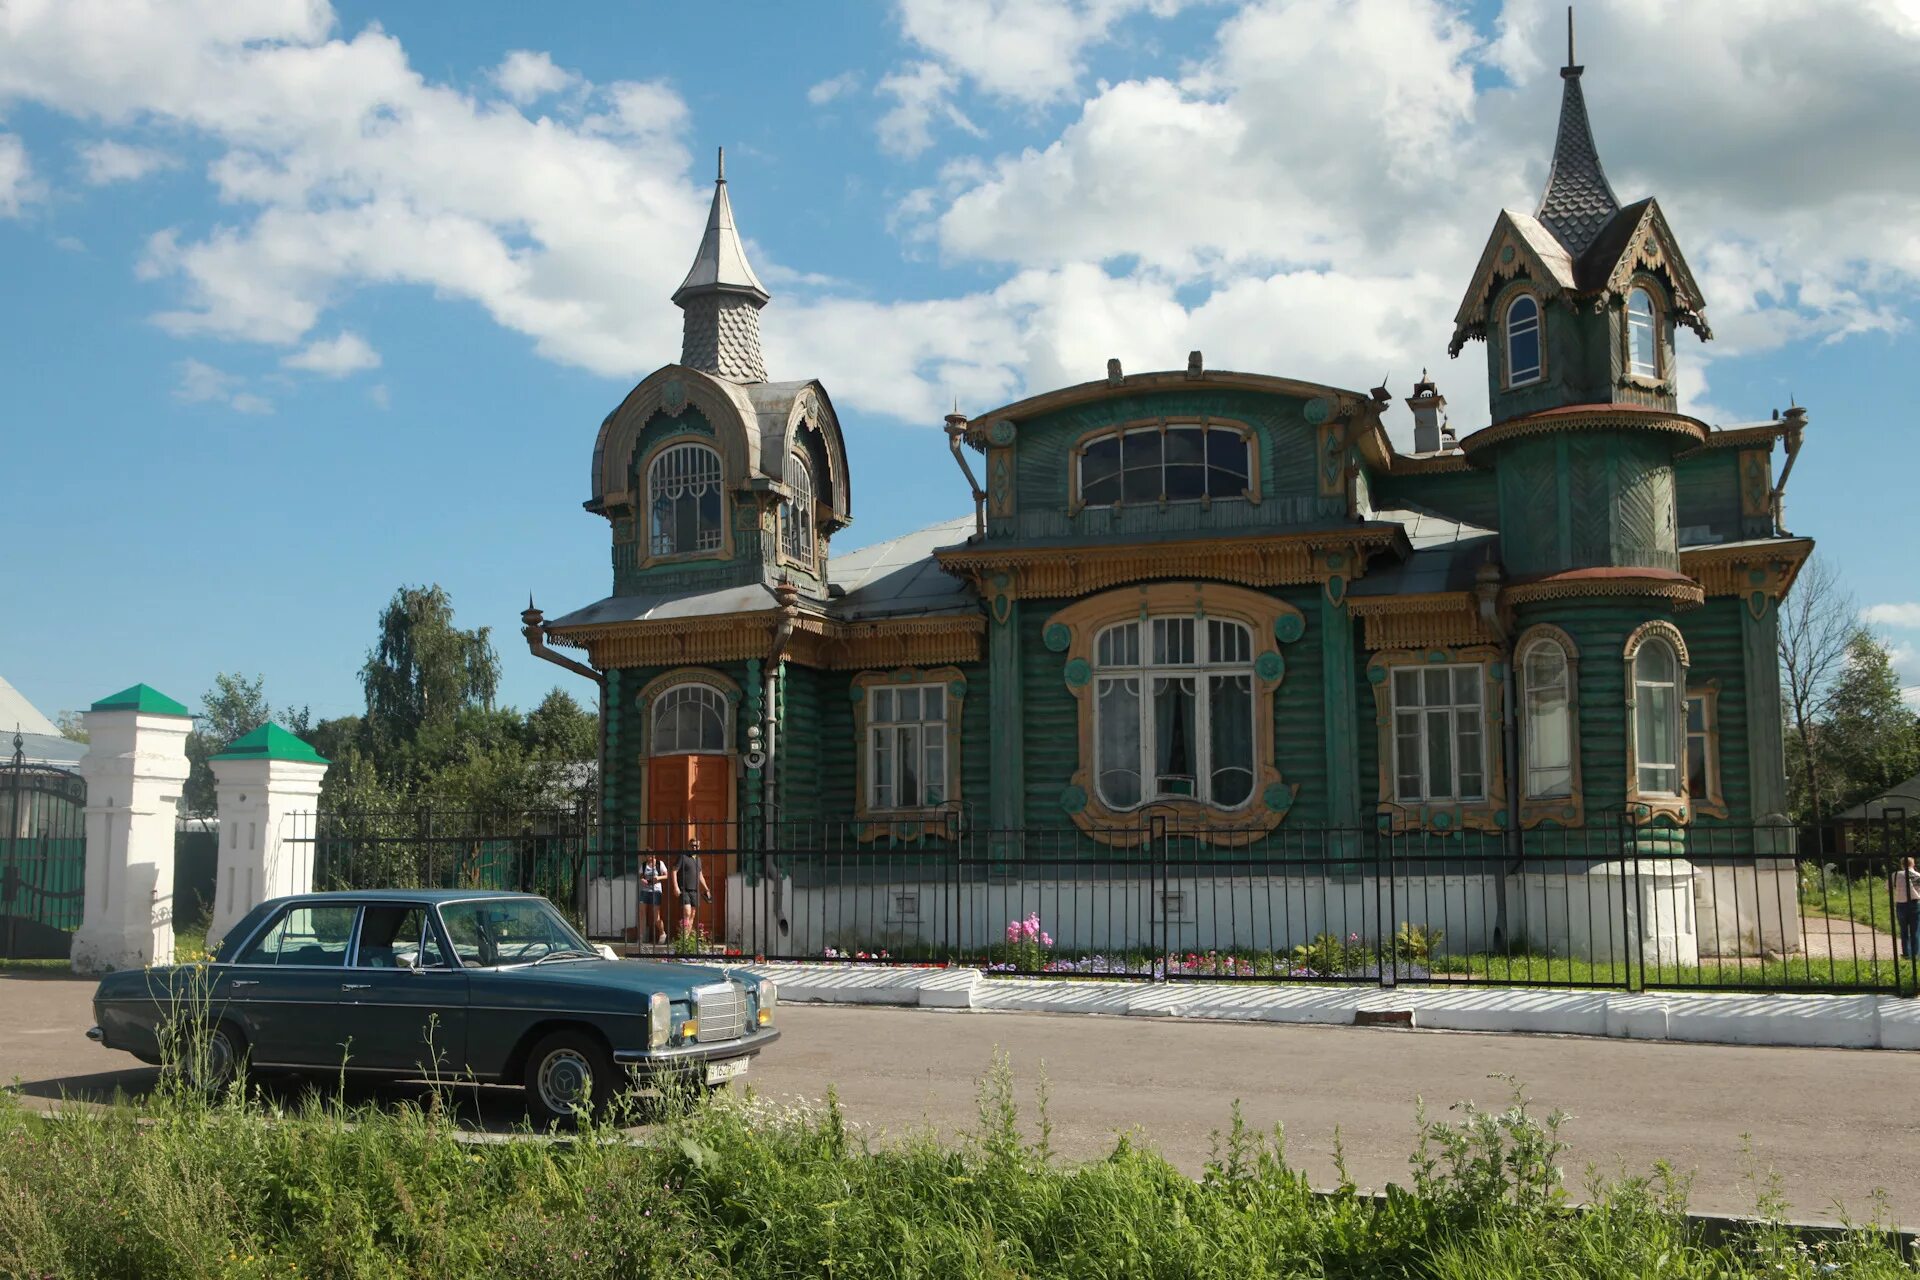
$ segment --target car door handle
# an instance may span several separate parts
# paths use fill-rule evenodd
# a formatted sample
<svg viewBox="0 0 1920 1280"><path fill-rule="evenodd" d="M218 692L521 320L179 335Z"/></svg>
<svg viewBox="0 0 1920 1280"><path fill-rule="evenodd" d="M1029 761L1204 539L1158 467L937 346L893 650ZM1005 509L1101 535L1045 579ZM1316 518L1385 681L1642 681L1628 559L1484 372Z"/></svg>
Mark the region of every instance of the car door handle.
<svg viewBox="0 0 1920 1280"><path fill-rule="evenodd" d="M248 987L258 985L258 980L233 980L230 985L235 988Z"/></svg>
<svg viewBox="0 0 1920 1280"><path fill-rule="evenodd" d="M368 983L343 983L341 989L343 992L350 991L370 990L372 984Z"/></svg>

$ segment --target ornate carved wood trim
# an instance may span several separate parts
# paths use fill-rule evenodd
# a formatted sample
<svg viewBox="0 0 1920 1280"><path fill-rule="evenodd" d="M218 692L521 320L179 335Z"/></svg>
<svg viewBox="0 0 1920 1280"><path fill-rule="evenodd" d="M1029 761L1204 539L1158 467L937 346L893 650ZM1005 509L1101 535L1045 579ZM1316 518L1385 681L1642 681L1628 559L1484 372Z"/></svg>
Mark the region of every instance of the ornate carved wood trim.
<svg viewBox="0 0 1920 1280"><path fill-rule="evenodd" d="M869 670L855 674L848 689L853 706L855 745L855 817L867 824L858 831L861 841L883 838L912 841L928 834L939 836L948 832L953 815L958 814L962 787L963 707L969 691L964 672L954 666L932 668L904 667L889 671ZM869 802L869 772L871 765L869 734L870 693L875 687L942 684L947 700L943 803L915 808L872 809Z"/></svg>
<svg viewBox="0 0 1920 1280"><path fill-rule="evenodd" d="M1513 419L1472 432L1461 440L1461 449L1470 457L1493 446L1519 438L1563 432L1594 431L1648 431L1678 436L1696 445L1704 444L1710 429L1705 424L1695 419L1661 410L1638 409L1621 405L1594 405L1554 409Z"/></svg>
<svg viewBox="0 0 1920 1280"><path fill-rule="evenodd" d="M1057 598L1087 595L1131 582L1175 577L1219 580L1257 588L1341 580L1339 589L1365 573L1368 554L1404 543L1404 532L1395 526L1128 544L995 548L991 544L948 548L934 552L945 569L973 580L986 599Z"/></svg>
<svg viewBox="0 0 1920 1280"><path fill-rule="evenodd" d="M590 664L600 669L738 661L765 657L783 611L770 610L684 619L643 620L550 630L548 636L556 644L588 651ZM971 613L847 623L806 614L796 615L789 650L793 660L812 668L837 670L981 661L985 631L985 617Z"/></svg>
<svg viewBox="0 0 1920 1280"><path fill-rule="evenodd" d="M1607 576L1575 577L1559 576L1503 588L1500 599L1503 610L1534 602L1599 597L1636 597L1663 601L1680 610L1704 604L1705 594L1699 583L1670 576L1627 573Z"/></svg>
<svg viewBox="0 0 1920 1280"><path fill-rule="evenodd" d="M1788 423L1781 421L1728 429L1710 429L1704 443L1676 454L1676 460L1685 459L1705 450L1754 447L1770 451L1774 440L1786 438L1790 428Z"/></svg>
<svg viewBox="0 0 1920 1280"><path fill-rule="evenodd" d="M967 444L981 450L991 445L990 430L997 420L1019 423L1081 404L1124 395L1138 395L1161 391L1191 391L1198 389L1243 390L1303 400L1321 399L1329 402L1329 417L1348 417L1365 414L1370 402L1364 394L1331 386L1254 373L1208 369L1194 375L1186 371L1159 371L1124 376L1116 383L1104 379L1061 388L992 410L968 420L965 436Z"/></svg>
<svg viewBox="0 0 1920 1280"><path fill-rule="evenodd" d="M635 467L632 492L626 496L631 507L632 532L636 548L633 569L639 571L662 565L732 560L735 550L734 534L735 508L734 486L743 483L742 477L728 475L726 458L714 436L684 430L665 437L651 445ZM683 444L698 444L713 450L720 463L721 545L713 550L653 555L650 522L650 472L657 459L666 449Z"/></svg>
<svg viewBox="0 0 1920 1280"><path fill-rule="evenodd" d="M1768 600L1777 601L1785 596L1814 547L1812 539L1799 538L1713 547L1683 548L1680 554L1681 571L1700 583L1706 597L1742 596L1757 618Z"/></svg>
<svg viewBox="0 0 1920 1280"><path fill-rule="evenodd" d="M1497 643L1498 636L1490 630L1480 615L1476 599L1470 591L1384 596L1350 596L1347 602L1352 614L1364 621L1363 646L1368 650L1423 649L1461 645Z"/></svg>
<svg viewBox="0 0 1920 1280"><path fill-rule="evenodd" d="M739 684L722 673L705 667L687 666L665 672L651 680L629 701L638 718L638 730L624 745L631 753L638 782L639 827L644 841L650 828L650 794L649 775L652 756L652 701L667 690L685 684L703 684L721 692L726 699L728 714L725 724L726 750L722 755L730 761L737 760L736 723L743 694ZM738 769L729 767L728 772L727 826L735 830L739 818Z"/></svg>
<svg viewBox="0 0 1920 1280"><path fill-rule="evenodd" d="M1376 653L1368 663L1365 674L1374 692L1378 749L1377 809L1381 830L1397 833L1416 830L1451 831L1466 829L1493 831L1508 828L1502 724L1504 693L1504 651L1494 644L1436 648L1420 652L1401 650ZM1395 796L1392 674L1396 668L1447 664L1479 664L1482 669L1482 736L1486 752L1487 797L1474 801L1400 802Z"/></svg>
<svg viewBox="0 0 1920 1280"><path fill-rule="evenodd" d="M1234 846L1250 843L1282 822L1299 789L1283 782L1274 759L1274 693L1284 678L1285 662L1279 648L1305 634L1305 616L1296 608L1268 594L1220 584L1204 583L1158 583L1103 593L1067 606L1047 619L1042 634L1047 649L1063 655L1063 676L1078 708L1078 767L1062 794L1062 804L1078 827L1102 843L1130 848L1147 838L1150 817L1161 816L1210 844ZM1253 686L1255 777L1250 798L1241 808L1228 810L1186 798L1161 799L1119 812L1106 806L1093 777L1096 758L1094 694L1096 641L1100 631L1114 623L1156 616L1188 616L1239 621L1250 628L1254 639Z"/></svg>
<svg viewBox="0 0 1920 1280"><path fill-rule="evenodd" d="M1625 681L1626 809L1631 821L1638 825L1650 825L1662 817L1680 826L1690 821L1690 803L1685 791L1685 704L1690 657L1684 636L1675 624L1657 618L1641 624L1629 636L1622 650ZM1673 795L1640 792L1637 741L1637 689L1634 669L1636 656L1647 639L1656 635L1671 644L1677 659L1676 692L1681 701L1678 731L1679 794Z"/></svg>

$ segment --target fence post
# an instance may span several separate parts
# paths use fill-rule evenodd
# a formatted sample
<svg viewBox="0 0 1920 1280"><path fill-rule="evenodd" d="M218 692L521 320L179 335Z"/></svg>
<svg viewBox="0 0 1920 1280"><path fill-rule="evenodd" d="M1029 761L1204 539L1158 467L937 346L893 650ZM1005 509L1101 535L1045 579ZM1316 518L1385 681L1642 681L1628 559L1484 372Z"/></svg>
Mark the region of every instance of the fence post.
<svg viewBox="0 0 1920 1280"><path fill-rule="evenodd" d="M321 785L330 764L308 744L271 721L238 740L209 762L215 776L219 823L215 902L206 940L211 947L249 910L267 899L311 891L313 885L313 858L296 856L297 842L289 840L288 824L317 807Z"/></svg>
<svg viewBox="0 0 1920 1280"><path fill-rule="evenodd" d="M1149 818L1148 901L1150 946L1159 963L1150 963L1150 977L1156 981L1166 981L1170 967L1169 932L1165 916L1166 896L1168 891L1167 822L1165 816L1156 814Z"/></svg>

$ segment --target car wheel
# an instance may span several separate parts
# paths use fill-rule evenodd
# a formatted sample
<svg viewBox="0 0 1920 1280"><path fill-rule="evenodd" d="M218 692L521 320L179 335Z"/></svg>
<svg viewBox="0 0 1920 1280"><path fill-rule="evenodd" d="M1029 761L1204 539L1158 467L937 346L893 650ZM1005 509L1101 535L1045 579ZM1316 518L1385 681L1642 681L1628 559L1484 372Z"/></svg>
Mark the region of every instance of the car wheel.
<svg viewBox="0 0 1920 1280"><path fill-rule="evenodd" d="M609 1052L596 1037L580 1031L563 1030L550 1034L535 1045L528 1056L525 1072L525 1084L530 1112L542 1123L573 1122L607 1106L615 1092L616 1067Z"/></svg>
<svg viewBox="0 0 1920 1280"><path fill-rule="evenodd" d="M208 1093L216 1093L223 1089L235 1078L243 1053L243 1042L238 1032L224 1022L207 1029L203 1036L189 1035L182 1054L183 1060L178 1067L180 1078L195 1088Z"/></svg>

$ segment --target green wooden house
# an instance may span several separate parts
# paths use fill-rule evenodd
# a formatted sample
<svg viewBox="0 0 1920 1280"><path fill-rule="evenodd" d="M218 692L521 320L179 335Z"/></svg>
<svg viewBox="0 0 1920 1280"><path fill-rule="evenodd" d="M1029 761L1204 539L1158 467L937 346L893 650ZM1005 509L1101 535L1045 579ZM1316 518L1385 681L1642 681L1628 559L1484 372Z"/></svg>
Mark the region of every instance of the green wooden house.
<svg viewBox="0 0 1920 1280"><path fill-rule="evenodd" d="M696 262L674 299L686 315L682 359L647 376L600 425L586 507L611 526L612 594L562 617L524 616L529 645L603 683L605 819L656 848L698 833L709 850L782 847L798 824L888 848L933 830L1063 833L1047 845L1113 858L1170 828L1195 849L1326 848L1328 833L1502 839L1515 854L1567 848L1567 832L1609 831L1612 853L1756 863L1755 826L1784 810L1776 609L1812 545L1782 528L1782 496L1806 414L1718 430L1677 411L1681 330L1708 339L1704 300L1656 200L1619 204L1591 139L1578 66L1567 66L1549 183L1535 212L1500 211L1454 320L1453 352L1484 344L1491 420L1455 437L1432 379L1414 387L1415 451L1399 451L1382 425L1390 397L1273 374L1187 367L1107 376L946 423L956 470L926 488L960 495L955 518L892 541L847 552L854 472L825 386L766 378L757 319L767 300L736 234L723 169Z"/></svg>

